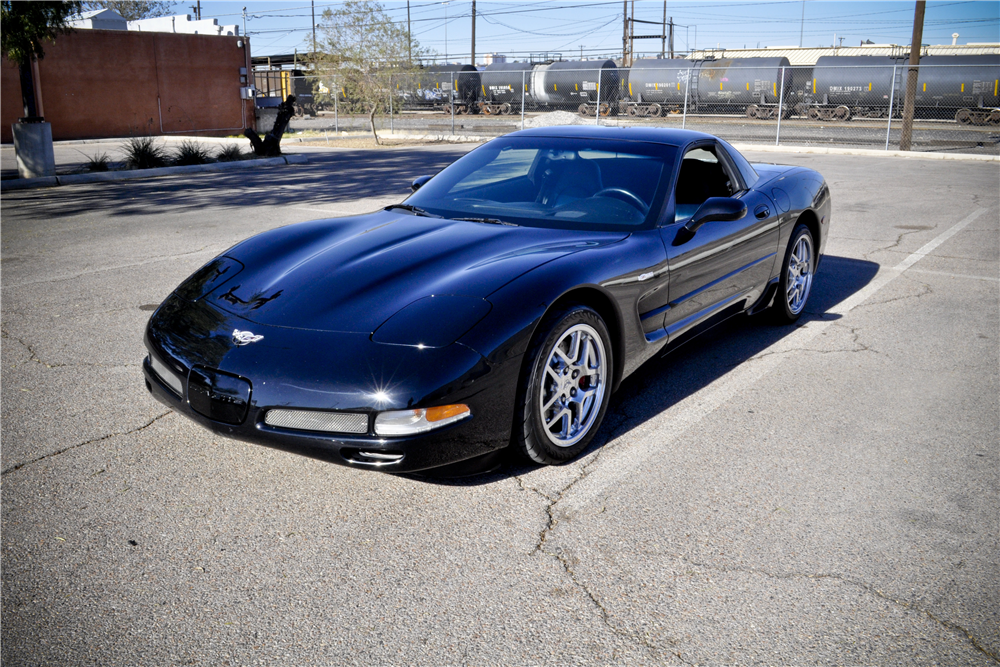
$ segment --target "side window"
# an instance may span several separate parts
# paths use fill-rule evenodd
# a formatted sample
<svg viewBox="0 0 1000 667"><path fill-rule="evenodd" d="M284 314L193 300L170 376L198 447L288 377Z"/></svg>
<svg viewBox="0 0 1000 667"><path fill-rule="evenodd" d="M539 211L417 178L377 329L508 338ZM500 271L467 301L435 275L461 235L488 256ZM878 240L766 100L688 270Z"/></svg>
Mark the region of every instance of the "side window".
<svg viewBox="0 0 1000 667"><path fill-rule="evenodd" d="M734 163L741 173L743 180L748 188L752 187L760 178L749 162L739 152L726 142L720 141L723 148L732 162Z"/></svg>
<svg viewBox="0 0 1000 667"><path fill-rule="evenodd" d="M714 152L714 147L707 146L692 149L685 153L677 183L675 203L675 222L686 220L692 216L703 202L711 197L728 197L733 195L738 187L737 181L731 177L727 167Z"/></svg>

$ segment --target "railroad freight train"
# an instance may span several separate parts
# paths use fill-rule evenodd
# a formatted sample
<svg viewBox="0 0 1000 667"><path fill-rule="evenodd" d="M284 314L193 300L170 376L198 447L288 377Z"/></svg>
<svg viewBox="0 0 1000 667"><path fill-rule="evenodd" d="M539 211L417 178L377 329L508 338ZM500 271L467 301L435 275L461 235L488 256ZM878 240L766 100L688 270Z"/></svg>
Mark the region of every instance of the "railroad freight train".
<svg viewBox="0 0 1000 667"><path fill-rule="evenodd" d="M751 118L768 119L797 115L819 120L845 121L855 117L901 116L908 68L908 59L872 56L823 56L811 67L791 66L787 58L644 59L635 61L631 68L618 68L612 60L566 61L491 64L481 72L470 66L429 66L398 92L409 107L436 107L457 113L520 114L522 104L532 110L551 108L574 109L584 116L622 114L637 117L653 117L679 112L747 115ZM971 56L924 56L920 63L915 104L917 118L951 118L963 124L1000 124L1000 55Z"/></svg>

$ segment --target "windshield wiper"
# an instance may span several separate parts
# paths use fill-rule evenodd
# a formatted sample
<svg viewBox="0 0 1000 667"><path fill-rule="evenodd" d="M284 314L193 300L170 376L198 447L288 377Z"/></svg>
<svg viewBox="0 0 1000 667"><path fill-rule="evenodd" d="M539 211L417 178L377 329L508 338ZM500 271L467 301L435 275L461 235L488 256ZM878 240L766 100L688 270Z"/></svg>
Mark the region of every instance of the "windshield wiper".
<svg viewBox="0 0 1000 667"><path fill-rule="evenodd" d="M461 221L480 222L480 223L495 224L507 226L519 226L517 224L494 218L470 217L460 217L456 218L453 218L453 220Z"/></svg>
<svg viewBox="0 0 1000 667"><path fill-rule="evenodd" d="M444 216L435 215L415 206L406 204L394 204L384 208L384 210L401 209L406 210L420 216L436 218L441 218Z"/></svg>

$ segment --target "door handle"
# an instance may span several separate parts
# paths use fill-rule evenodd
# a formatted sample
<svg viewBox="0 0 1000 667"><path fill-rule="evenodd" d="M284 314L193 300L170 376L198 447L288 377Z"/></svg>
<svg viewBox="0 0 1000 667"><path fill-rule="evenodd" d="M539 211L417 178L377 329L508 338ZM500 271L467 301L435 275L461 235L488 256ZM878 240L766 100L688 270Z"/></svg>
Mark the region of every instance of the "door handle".
<svg viewBox="0 0 1000 667"><path fill-rule="evenodd" d="M757 219L763 219L767 218L770 214L769 208L765 205L759 205L755 210L755 215Z"/></svg>

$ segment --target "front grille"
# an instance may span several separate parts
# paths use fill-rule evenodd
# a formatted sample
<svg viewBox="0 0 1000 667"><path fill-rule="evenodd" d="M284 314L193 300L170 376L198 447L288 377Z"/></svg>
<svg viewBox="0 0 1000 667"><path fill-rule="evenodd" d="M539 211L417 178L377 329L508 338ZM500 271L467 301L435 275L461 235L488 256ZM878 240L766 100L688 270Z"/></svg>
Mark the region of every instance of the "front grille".
<svg viewBox="0 0 1000 667"><path fill-rule="evenodd" d="M268 410L265 416L266 425L292 429L338 433L364 434L368 432L368 415L363 413L330 412L280 409Z"/></svg>

